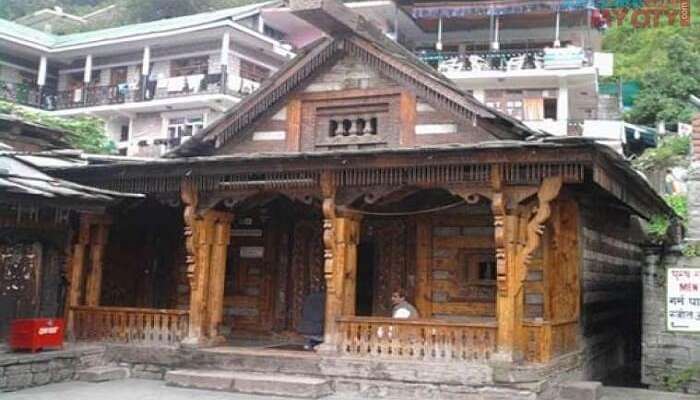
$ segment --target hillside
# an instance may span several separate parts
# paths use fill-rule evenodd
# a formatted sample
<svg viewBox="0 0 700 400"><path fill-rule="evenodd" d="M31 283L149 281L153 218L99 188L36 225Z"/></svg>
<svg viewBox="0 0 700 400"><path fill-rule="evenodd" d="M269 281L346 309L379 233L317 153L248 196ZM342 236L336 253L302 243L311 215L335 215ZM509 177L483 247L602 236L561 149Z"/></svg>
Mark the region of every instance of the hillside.
<svg viewBox="0 0 700 400"><path fill-rule="evenodd" d="M618 26L615 22L606 33L604 40L604 50L615 54L615 79L626 81L637 81L641 88L633 109L626 115L627 119L633 122L652 125L661 119L672 124L678 121L688 121L693 113L698 110L688 101L690 94L700 97L700 0L691 0L691 27L669 26L663 17L658 27L638 29L632 28L629 15L624 26Z"/></svg>

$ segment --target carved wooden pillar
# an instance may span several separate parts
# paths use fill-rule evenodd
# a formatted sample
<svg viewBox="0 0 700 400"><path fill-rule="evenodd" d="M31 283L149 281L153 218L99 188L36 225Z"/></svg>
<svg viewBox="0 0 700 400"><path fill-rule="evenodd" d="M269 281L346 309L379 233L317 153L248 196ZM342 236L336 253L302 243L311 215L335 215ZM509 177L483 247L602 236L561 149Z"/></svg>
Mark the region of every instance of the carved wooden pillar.
<svg viewBox="0 0 700 400"><path fill-rule="evenodd" d="M228 247L230 240L230 231L233 214L211 211L205 215L205 219L213 219L213 232L211 250L211 260L209 281L208 306L208 315L209 323L208 332L212 342L221 343L225 340L221 333L220 327L223 321L224 290L226 277L227 255Z"/></svg>
<svg viewBox="0 0 700 400"><path fill-rule="evenodd" d="M194 184L190 179L184 179L181 188L181 197L185 206L184 212L187 273L190 286L190 304L188 337L183 344L196 346L207 345L223 341L220 330L223 317L223 304L227 250L230 238L230 226L233 219L233 214L211 210L207 211L202 215L198 215L197 210L199 203L198 193Z"/></svg>
<svg viewBox="0 0 700 400"><path fill-rule="evenodd" d="M333 181L332 176L329 172L324 171L321 176L321 187L323 200L322 204L323 220L324 271L324 276L326 283L326 294L324 328L324 342L321 348L324 351L334 351L335 338L336 332L336 318L342 314L342 282L338 285L338 275L343 276L343 271L338 271L337 267L344 265L337 262L338 255L336 246L337 224L336 206L335 202L336 188Z"/></svg>
<svg viewBox="0 0 700 400"><path fill-rule="evenodd" d="M531 259L532 253L539 247L544 224L551 212L549 203L557 196L562 185L561 177L549 177L544 179L537 192L538 202L536 208L521 207L516 200L517 196L508 197L510 188L504 187L501 168L495 165L492 169L492 185L493 189L492 210L494 217L497 272L497 293L496 308L498 323L497 345L498 349L497 357L503 360L511 361L522 356L524 343L522 323L524 312L524 292L523 287L527 274L527 266ZM515 190L510 191L515 195Z"/></svg>
<svg viewBox="0 0 700 400"><path fill-rule="evenodd" d="M323 213L324 274L326 285L326 296L324 334L324 342L321 348L322 351L335 351L338 333L336 319L342 315L352 315L355 311L355 292L357 265L357 245L359 240L360 226L360 218L356 215L337 215L335 197L336 191L331 173L325 172L322 175L321 184L323 199Z"/></svg>
<svg viewBox="0 0 700 400"><path fill-rule="evenodd" d="M201 219L196 212L199 201L195 183L186 177L181 184L181 197L185 207L183 215L187 270L187 276L190 287L189 321L188 336L182 343L193 345L200 344L204 336L204 288L202 284L204 279L201 267L202 263L202 255L199 250L202 239L206 242L206 233Z"/></svg>
<svg viewBox="0 0 700 400"><path fill-rule="evenodd" d="M103 261L105 249L106 248L111 221L105 218L98 219L93 219L94 225L92 225L92 236L90 239L90 259L91 263L88 277L86 285L86 290L85 303L89 306L99 306L101 295L101 291L103 271Z"/></svg>
<svg viewBox="0 0 700 400"><path fill-rule="evenodd" d="M343 303L342 315L349 316L354 316L356 311L356 294L357 272L357 247L360 235L360 227L361 217L358 215L349 215L338 218L339 234L337 237L337 250L339 254L345 254L344 260L343 297L342 305Z"/></svg>
<svg viewBox="0 0 700 400"><path fill-rule="evenodd" d="M86 250L90 240L90 226L87 215L81 215L79 225L76 243L73 246L70 258L69 286L67 300L67 321L66 328L70 338L75 332L74 320L75 316L72 307L80 305L82 288Z"/></svg>
<svg viewBox="0 0 700 400"><path fill-rule="evenodd" d="M66 305L67 331L70 338L75 332L75 315L72 308L84 304L95 306L99 305L99 297L101 292L102 268L104 249L106 244L109 225L108 217L88 214L81 214L76 242L72 247L70 257L69 285ZM86 271L86 256L90 251L91 261L90 271ZM84 276L89 272L86 280Z"/></svg>
<svg viewBox="0 0 700 400"><path fill-rule="evenodd" d="M502 172L500 166L492 166L492 211L494 218L494 226L496 261L497 296L496 301L496 311L498 324L497 343L498 358L508 362L513 360L516 342L518 316L522 307L522 302L518 302L519 293L517 276L520 264L517 259L519 220L513 209L509 209L507 194L504 187Z"/></svg>

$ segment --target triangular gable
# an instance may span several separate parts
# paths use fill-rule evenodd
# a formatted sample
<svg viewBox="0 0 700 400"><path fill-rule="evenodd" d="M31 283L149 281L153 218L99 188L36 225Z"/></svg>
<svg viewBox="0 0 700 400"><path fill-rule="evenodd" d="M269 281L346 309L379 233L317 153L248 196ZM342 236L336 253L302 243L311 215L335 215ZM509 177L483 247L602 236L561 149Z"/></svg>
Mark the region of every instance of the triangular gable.
<svg viewBox="0 0 700 400"><path fill-rule="evenodd" d="M394 81L420 99L441 112L449 113L458 123L477 125L491 134L494 139L522 140L532 135L532 131L520 122L484 105L458 88L451 82L400 45L388 39L372 25L361 18L356 29L343 30L334 37L322 38L303 49L298 56L266 81L259 89L228 111L220 118L179 147L168 153L166 157L209 155L250 131L252 127L274 111L280 109L289 95L310 83L322 70L326 70L340 59L350 56L358 58Z"/></svg>

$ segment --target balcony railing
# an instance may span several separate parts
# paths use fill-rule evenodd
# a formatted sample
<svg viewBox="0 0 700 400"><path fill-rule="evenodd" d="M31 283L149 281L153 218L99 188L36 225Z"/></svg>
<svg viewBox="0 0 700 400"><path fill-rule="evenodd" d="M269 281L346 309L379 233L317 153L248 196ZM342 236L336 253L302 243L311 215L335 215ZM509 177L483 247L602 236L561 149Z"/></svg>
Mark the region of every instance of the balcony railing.
<svg viewBox="0 0 700 400"><path fill-rule="evenodd" d="M477 72L482 71L505 71L573 69L591 65L591 58L580 47L566 47L562 48L524 49L489 51L481 51L461 53L457 52L416 52L417 56L443 73L457 73L467 71Z"/></svg>
<svg viewBox="0 0 700 400"><path fill-rule="evenodd" d="M38 86L19 83L0 82L0 98L16 103L49 110L60 110L138 102L144 102L153 100L197 95L216 94L247 95L257 89L259 83L235 76L227 76L227 81L223 85L222 75L218 73L164 78L146 82L143 91L139 84L123 84L100 86L91 86L59 91L44 89L43 93L39 90Z"/></svg>
<svg viewBox="0 0 700 400"><path fill-rule="evenodd" d="M41 96L39 87L31 84L0 81L0 98L14 103L36 107L41 107Z"/></svg>

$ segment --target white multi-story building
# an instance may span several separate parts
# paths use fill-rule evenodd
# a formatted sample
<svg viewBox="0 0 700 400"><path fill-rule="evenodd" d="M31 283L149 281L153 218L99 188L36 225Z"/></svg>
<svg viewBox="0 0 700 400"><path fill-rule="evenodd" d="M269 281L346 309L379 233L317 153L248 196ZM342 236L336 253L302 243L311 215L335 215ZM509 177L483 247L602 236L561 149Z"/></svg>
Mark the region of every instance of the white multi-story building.
<svg viewBox="0 0 700 400"><path fill-rule="evenodd" d="M378 0L346 4L373 22L389 37L399 42L449 78L458 86L486 104L523 121L528 126L555 135L595 137L621 151L624 144L638 136L627 134L619 110L617 99L600 95L598 89L599 78L613 74L613 54L601 52L602 32L598 29L603 22L592 2L581 0L460 1L420 0ZM290 43L305 44L321 33L283 8L263 10L263 15L272 27L295 26L289 37Z"/></svg>
<svg viewBox="0 0 700 400"><path fill-rule="evenodd" d="M27 106L37 108L56 116L90 115L104 119L108 133L122 155L156 156L187 139L245 96L258 88L261 83L294 55L293 48L284 41L287 32L269 27L261 15L262 9L280 6L280 1L259 4L188 16L75 34L56 35L0 19L0 97Z"/></svg>

